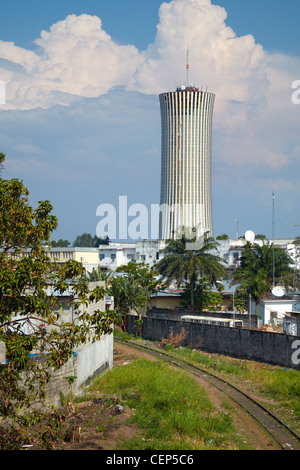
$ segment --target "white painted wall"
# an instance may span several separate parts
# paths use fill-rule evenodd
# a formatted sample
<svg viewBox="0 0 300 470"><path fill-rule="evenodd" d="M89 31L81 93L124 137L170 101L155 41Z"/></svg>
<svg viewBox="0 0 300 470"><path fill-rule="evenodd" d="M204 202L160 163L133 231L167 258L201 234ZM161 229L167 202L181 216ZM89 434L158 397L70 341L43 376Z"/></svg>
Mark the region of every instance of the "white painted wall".
<svg viewBox="0 0 300 470"><path fill-rule="evenodd" d="M120 243L111 243L108 245L103 245L99 247L99 265L103 268L107 268L111 270L115 270L118 266L127 265L130 261L135 260L136 256L136 251L135 244L125 243L124 244Z"/></svg>
<svg viewBox="0 0 300 470"><path fill-rule="evenodd" d="M101 337L101 340L90 344L86 344L81 348L76 350L77 354L77 379L76 383L77 391L85 384L88 379L107 369L113 368L113 334L108 334Z"/></svg>
<svg viewBox="0 0 300 470"><path fill-rule="evenodd" d="M277 319L283 319L285 314L292 311L292 307L294 303L294 300L280 300L277 299L273 300L267 300L261 303L258 309L258 313L262 320L262 324L266 325L270 323L272 315L271 312L277 312Z"/></svg>
<svg viewBox="0 0 300 470"><path fill-rule="evenodd" d="M165 247L165 242L157 240L153 241L147 241L136 241L136 258L137 262L143 262L152 265L156 260L156 262L163 258L163 254L156 254Z"/></svg>

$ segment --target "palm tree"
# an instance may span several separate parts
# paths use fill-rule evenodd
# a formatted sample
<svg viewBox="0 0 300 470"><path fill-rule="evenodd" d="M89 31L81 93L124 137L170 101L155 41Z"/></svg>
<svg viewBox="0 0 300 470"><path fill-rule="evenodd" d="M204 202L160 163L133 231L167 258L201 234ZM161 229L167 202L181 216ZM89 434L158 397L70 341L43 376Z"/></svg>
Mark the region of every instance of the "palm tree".
<svg viewBox="0 0 300 470"><path fill-rule="evenodd" d="M221 279L225 276L226 272L224 267L221 263L221 258L213 254L212 251L215 250L218 244L213 238L205 234L201 243L198 247L196 242L192 250L191 248L196 240L186 236L186 229L184 229L180 238L170 239L166 241L166 247L161 252L167 255L157 263L156 267L162 278L166 280L167 286L174 280L176 280L178 288L183 281L190 282L190 309L194 311L194 296L198 278L206 277L211 284L216 284L216 281Z"/></svg>
<svg viewBox="0 0 300 470"><path fill-rule="evenodd" d="M256 314L257 312L257 307L260 301L271 289L273 284L279 281L285 285L285 287L289 287L291 276L293 272L292 265L293 261L285 250L279 247L275 247L271 244L256 245L252 245L248 241L242 254L240 267L232 274L232 285L239 284L241 289L251 295L256 305Z"/></svg>
<svg viewBox="0 0 300 470"><path fill-rule="evenodd" d="M129 278L125 276L120 276L114 277L114 276L110 279L110 283L108 287L107 293L114 297L114 307L117 317L118 322L121 324L123 331L126 331L127 323L127 316L131 310L138 312L139 307L145 302L144 293L141 287L135 283Z"/></svg>
<svg viewBox="0 0 300 470"><path fill-rule="evenodd" d="M96 268L98 269L94 268L91 272L87 272L85 277L86 277L87 280L91 282L102 281L109 281L109 279L111 275L111 273L104 269L99 266Z"/></svg>

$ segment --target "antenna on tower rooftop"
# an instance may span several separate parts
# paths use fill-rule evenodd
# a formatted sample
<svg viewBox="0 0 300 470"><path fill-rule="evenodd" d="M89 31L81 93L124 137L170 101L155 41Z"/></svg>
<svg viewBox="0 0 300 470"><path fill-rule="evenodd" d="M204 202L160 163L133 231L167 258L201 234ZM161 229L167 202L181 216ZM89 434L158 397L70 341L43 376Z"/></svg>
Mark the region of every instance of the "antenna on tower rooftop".
<svg viewBox="0 0 300 470"><path fill-rule="evenodd" d="M189 84L189 50L187 50L187 61L186 65L187 75L187 87Z"/></svg>

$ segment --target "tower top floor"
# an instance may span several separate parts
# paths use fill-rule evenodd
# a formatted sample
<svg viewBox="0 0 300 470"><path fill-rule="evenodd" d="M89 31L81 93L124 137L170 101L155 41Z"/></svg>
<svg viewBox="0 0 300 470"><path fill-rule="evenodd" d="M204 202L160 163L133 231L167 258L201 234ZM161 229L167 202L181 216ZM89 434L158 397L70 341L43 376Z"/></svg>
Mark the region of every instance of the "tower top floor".
<svg viewBox="0 0 300 470"><path fill-rule="evenodd" d="M178 92L198 92L200 91L198 87L197 87L192 84L191 84L187 86L186 85L182 85L175 90Z"/></svg>

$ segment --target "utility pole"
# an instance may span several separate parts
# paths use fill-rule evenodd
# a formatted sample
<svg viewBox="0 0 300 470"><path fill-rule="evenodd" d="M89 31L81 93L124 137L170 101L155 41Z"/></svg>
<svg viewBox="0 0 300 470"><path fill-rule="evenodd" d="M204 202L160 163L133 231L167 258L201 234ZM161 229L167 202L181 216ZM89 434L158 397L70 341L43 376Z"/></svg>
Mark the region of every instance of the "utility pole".
<svg viewBox="0 0 300 470"><path fill-rule="evenodd" d="M249 294L249 310L248 308L249 312L249 328L251 328L251 294Z"/></svg>
<svg viewBox="0 0 300 470"><path fill-rule="evenodd" d="M273 196L273 200L272 207L273 205L272 212L272 228L273 244L272 248L273 256L273 287L275 287L275 264L274 247L274 241L275 243L274 236L274 210L275 196L273 192L272 198Z"/></svg>

